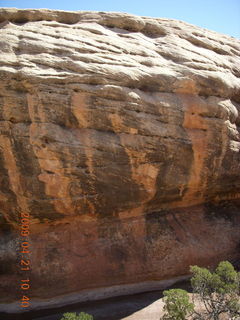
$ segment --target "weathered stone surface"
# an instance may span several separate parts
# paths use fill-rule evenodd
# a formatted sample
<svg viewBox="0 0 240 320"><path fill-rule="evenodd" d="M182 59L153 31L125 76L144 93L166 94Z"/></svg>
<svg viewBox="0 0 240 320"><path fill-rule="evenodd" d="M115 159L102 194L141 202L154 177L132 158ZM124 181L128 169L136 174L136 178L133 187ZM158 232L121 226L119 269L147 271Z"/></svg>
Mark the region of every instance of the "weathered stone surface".
<svg viewBox="0 0 240 320"><path fill-rule="evenodd" d="M221 259L239 260L240 194L240 134L240 42L236 39L174 20L139 17L121 13L87 12L69 12L41 10L0 9L0 175L1 253L1 266L2 302L10 302L20 298L16 288L20 278L18 246L20 213L27 212L31 217L31 298L45 298L72 292L156 280L163 280L186 274L190 264L213 265Z"/></svg>

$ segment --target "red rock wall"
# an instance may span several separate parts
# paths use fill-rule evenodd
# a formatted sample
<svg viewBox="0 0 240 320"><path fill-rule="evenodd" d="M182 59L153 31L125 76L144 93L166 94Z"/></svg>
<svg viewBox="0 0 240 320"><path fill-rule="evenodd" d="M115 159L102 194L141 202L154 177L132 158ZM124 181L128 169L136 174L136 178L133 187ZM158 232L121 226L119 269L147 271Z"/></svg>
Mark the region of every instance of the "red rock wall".
<svg viewBox="0 0 240 320"><path fill-rule="evenodd" d="M65 13L49 11L1 9L0 98L0 173L1 261L3 265L1 274L2 292L6 292L1 301L14 301L19 293L14 284L21 277L19 269L20 213L28 213L31 218L31 294L33 298L44 298L87 289L171 278L188 273L190 264L213 265L222 259L239 260L239 246L240 142L239 131L240 117L239 40L172 20L143 18L122 14L92 13Z"/></svg>

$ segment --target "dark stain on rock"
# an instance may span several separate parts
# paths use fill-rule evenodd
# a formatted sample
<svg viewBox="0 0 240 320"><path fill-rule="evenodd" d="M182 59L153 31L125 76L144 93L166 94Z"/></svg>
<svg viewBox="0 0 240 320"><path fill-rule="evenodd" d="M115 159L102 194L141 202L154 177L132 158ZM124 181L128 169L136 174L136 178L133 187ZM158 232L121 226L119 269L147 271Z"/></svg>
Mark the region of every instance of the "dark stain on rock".
<svg viewBox="0 0 240 320"><path fill-rule="evenodd" d="M238 220L240 223L240 202L236 200L237 201L222 201L218 203L211 203L211 202L204 204L205 210L205 217L207 220L214 221L221 219L223 219L228 222L234 225Z"/></svg>
<svg viewBox="0 0 240 320"><path fill-rule="evenodd" d="M166 217L167 214L169 214L169 211L165 210L149 213L145 215L146 235L146 241L152 243L163 236L167 236L173 232L173 230L168 221Z"/></svg>
<svg viewBox="0 0 240 320"><path fill-rule="evenodd" d="M3 154L0 148L0 172L1 170L0 180L1 192L6 195L6 201L0 201L2 213L1 217L3 223L1 228L4 232L10 229L10 226L7 221L3 216L7 216L10 221L18 222L18 206L16 197L15 193L11 190L10 186L8 170L6 168L5 160L3 156Z"/></svg>
<svg viewBox="0 0 240 320"><path fill-rule="evenodd" d="M136 202L140 201L140 194L139 185L135 183L132 177L131 166L129 162L129 158L125 150L121 145L119 136L115 134L101 133L94 131L92 134L92 146L87 146L87 148L91 148L92 158L91 166L92 164L91 174L80 179L83 190L88 194L94 193L98 195L94 203L95 211L99 214L99 218L116 215L120 211L133 208L136 206ZM112 154L111 149L114 144L116 153L113 154L107 159L104 152L98 152L94 146L98 146L100 143L105 146L105 150ZM85 155L86 161L85 166L88 167L88 154L86 151ZM99 163L104 163L104 166L99 166ZM98 142L100 138L102 142Z"/></svg>

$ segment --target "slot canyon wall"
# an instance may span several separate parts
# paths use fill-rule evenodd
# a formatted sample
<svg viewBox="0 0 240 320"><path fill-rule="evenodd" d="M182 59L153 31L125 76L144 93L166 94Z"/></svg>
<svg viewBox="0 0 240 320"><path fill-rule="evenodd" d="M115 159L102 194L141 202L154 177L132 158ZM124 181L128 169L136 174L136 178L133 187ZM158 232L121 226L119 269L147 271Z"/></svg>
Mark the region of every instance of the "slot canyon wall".
<svg viewBox="0 0 240 320"><path fill-rule="evenodd" d="M125 285L142 284L147 288L155 281L172 279L189 274L189 265L213 266L221 260L227 259L237 264L240 258L240 52L239 40L175 20L140 17L121 13L2 9L0 11L0 246L1 310L16 310L9 304L16 302L22 294L19 285L22 274L20 267L20 214L29 214L31 222L29 234L31 270L29 276L31 281L30 298L43 302L70 293L96 292L103 288L116 288L114 294L120 294Z"/></svg>

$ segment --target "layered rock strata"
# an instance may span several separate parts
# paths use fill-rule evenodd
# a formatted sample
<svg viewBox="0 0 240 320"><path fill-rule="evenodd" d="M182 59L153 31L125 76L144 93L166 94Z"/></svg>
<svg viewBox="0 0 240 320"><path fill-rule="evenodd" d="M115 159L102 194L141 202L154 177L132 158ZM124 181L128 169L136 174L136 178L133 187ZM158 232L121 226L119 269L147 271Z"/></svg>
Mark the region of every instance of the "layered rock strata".
<svg viewBox="0 0 240 320"><path fill-rule="evenodd" d="M43 10L0 9L0 208L1 230L1 303L9 303L19 299L20 292L18 285L22 275L19 267L20 217L23 212L31 216L30 234L31 288L31 299L44 299L75 292L80 293L84 290L94 290L169 279L188 274L190 264L210 266L225 258L236 263L240 257L240 132L240 41L236 39L175 20L141 17L120 13L92 12L70 12Z"/></svg>

